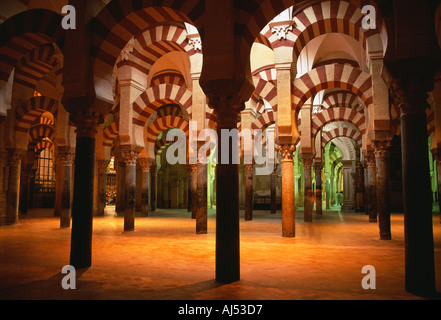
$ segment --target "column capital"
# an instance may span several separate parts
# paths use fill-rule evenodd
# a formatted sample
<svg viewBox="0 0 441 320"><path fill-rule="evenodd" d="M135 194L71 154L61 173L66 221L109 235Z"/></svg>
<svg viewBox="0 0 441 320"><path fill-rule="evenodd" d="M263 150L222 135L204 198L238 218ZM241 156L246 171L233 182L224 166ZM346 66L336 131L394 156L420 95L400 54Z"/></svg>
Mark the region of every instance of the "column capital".
<svg viewBox="0 0 441 320"><path fill-rule="evenodd" d="M321 172L323 170L324 164L325 163L319 162L314 162L313 167L314 165L314 171L317 173Z"/></svg>
<svg viewBox="0 0 441 320"><path fill-rule="evenodd" d="M57 156L62 166L72 166L72 165L74 158L74 153L73 153L69 151L59 151L57 154Z"/></svg>
<svg viewBox="0 0 441 320"><path fill-rule="evenodd" d="M126 150L121 152L121 156L123 157L123 160L127 167L128 166L136 166L136 163L140 153L134 150Z"/></svg>
<svg viewBox="0 0 441 320"><path fill-rule="evenodd" d="M295 145L285 144L287 145L280 145L279 148L280 154L281 152L282 161L292 160L293 157L296 149Z"/></svg>
<svg viewBox="0 0 441 320"><path fill-rule="evenodd" d="M139 164L143 173L148 173L151 165L152 165L151 161L145 158L139 158L138 161Z"/></svg>
<svg viewBox="0 0 441 320"><path fill-rule="evenodd" d="M303 165L305 169L311 169L313 164L313 158L302 158Z"/></svg>
<svg viewBox="0 0 441 320"><path fill-rule="evenodd" d="M373 142L375 158L382 158L386 157L388 153L391 146L391 142L386 140L384 141L375 141Z"/></svg>
<svg viewBox="0 0 441 320"><path fill-rule="evenodd" d="M365 158L367 166L367 167L371 168L375 168L376 167L376 163L375 156L374 152L369 152Z"/></svg>
<svg viewBox="0 0 441 320"><path fill-rule="evenodd" d="M75 124L76 128L75 132L76 132L77 137L84 137L95 138L99 124L103 122L103 116L99 113L95 112L91 110L84 110L74 110L70 111L70 120Z"/></svg>
<svg viewBox="0 0 441 320"><path fill-rule="evenodd" d="M399 107L402 114L418 114L425 113L426 107L428 103L428 92L432 91L433 87L433 82L431 83L432 87L431 89L429 85L427 79L411 78L406 81L405 83L401 83L397 80L393 81L390 87L390 93L395 105Z"/></svg>
<svg viewBox="0 0 441 320"><path fill-rule="evenodd" d="M18 149L12 149L8 150L8 166L19 166L21 161L23 157L23 151Z"/></svg>
<svg viewBox="0 0 441 320"><path fill-rule="evenodd" d="M210 107L213 108L217 119L218 127L219 129L226 128L230 129L237 127L238 117L240 117L240 112L245 109L245 103L241 97L237 96L229 96L225 94L213 95L215 94L211 94L207 96Z"/></svg>

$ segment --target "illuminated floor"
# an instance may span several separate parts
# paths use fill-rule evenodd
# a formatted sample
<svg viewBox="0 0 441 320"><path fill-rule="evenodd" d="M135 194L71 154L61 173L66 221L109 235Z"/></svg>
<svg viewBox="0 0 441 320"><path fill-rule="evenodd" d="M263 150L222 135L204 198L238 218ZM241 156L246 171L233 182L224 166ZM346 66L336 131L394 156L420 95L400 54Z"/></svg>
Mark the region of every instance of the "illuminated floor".
<svg viewBox="0 0 441 320"><path fill-rule="evenodd" d="M402 214L392 214L392 241L378 241L378 225L367 223L368 217L359 213L344 213L326 211L324 217L314 217L313 224L304 224L300 210L296 222L296 238L281 238L280 212L274 215L262 211L254 212L255 220L246 222L241 219L241 281L228 285L221 285L215 282L215 226L214 211L209 214L208 235L194 235L195 221L189 218L190 214L183 211L160 211L147 218L135 218L135 232L123 233L123 218L112 216L110 208L107 216L94 218L93 245L93 267L86 270L77 270L77 289L65 291L61 288L62 267L69 264L70 240L71 229L59 229L59 220L50 216L51 211L39 210L33 211L26 217L20 217L20 222L15 226L0 227L0 299L206 299L256 299L275 300L320 299L419 299L404 290L404 235ZM434 231L437 290L441 293L441 228L439 214L434 214ZM376 267L376 290L365 291L361 286L362 275L361 270L366 264Z"/></svg>

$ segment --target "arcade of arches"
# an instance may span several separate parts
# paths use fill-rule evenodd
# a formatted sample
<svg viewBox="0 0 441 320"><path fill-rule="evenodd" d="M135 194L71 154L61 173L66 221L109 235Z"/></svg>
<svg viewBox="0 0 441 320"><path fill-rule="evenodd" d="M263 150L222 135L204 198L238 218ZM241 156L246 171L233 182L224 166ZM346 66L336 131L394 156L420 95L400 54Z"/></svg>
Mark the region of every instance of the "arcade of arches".
<svg viewBox="0 0 441 320"><path fill-rule="evenodd" d="M255 212L264 209L280 219L280 238L296 238L296 212L303 212L302 222L314 224L315 217L324 216L331 210L356 213L364 217L367 225L378 224L379 243L392 239L391 212L403 213L405 223L406 289L419 295L435 291L433 215L439 211L441 182L441 83L440 79L441 9L434 1L388 0L291 0L191 1L62 0L58 1L8 0L0 3L0 231L17 223L35 208L53 208L53 216L59 217L60 228L71 228L70 264L77 268L90 268L92 253L92 221L114 207L115 217L123 217L123 232L136 230L136 220L154 216L156 211L181 209L194 221L196 234L207 233L207 211L216 211L216 280L221 283L232 283L240 279L239 220L242 211L247 222L256 219ZM275 134L274 171L268 175L255 175L257 164L244 164L244 156L250 151L241 149L241 164L215 164L211 153L206 163L170 165L165 156L174 142L166 140L167 132L176 127L189 136L190 121L197 123L197 130L253 129ZM62 6L72 4L76 13L76 29L62 29ZM363 6L375 8L375 29L362 27ZM219 152L231 151L235 147L217 145Z"/></svg>

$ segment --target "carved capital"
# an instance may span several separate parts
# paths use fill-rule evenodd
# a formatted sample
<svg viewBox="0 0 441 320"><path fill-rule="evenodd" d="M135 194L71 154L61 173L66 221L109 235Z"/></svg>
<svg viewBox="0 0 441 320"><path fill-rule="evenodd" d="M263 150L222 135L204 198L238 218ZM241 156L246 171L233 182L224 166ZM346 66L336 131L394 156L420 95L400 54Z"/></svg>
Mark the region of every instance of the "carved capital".
<svg viewBox="0 0 441 320"><path fill-rule="evenodd" d="M62 166L72 166L72 165L74 158L74 154L70 152L58 152L57 156L58 156L59 161L61 165Z"/></svg>
<svg viewBox="0 0 441 320"><path fill-rule="evenodd" d="M136 163L139 156L139 152L132 150L125 150L127 151L122 151L121 154L123 158L124 162L126 166L136 166Z"/></svg>
<svg viewBox="0 0 441 320"><path fill-rule="evenodd" d="M393 100L394 105L399 106L401 114L418 114L425 113L426 108L428 104L428 92L431 90L427 84L427 80L425 79L412 78L403 84L397 81L393 81L390 87L390 93Z"/></svg>
<svg viewBox="0 0 441 320"><path fill-rule="evenodd" d="M323 171L324 163L321 163L317 162L315 163L314 164L314 169L315 173L321 173L322 169Z"/></svg>
<svg viewBox="0 0 441 320"><path fill-rule="evenodd" d="M21 161L23 157L23 152L20 150L9 150L8 153L8 166L19 166Z"/></svg>
<svg viewBox="0 0 441 320"><path fill-rule="evenodd" d="M245 109L245 105L243 100L239 96L216 95L209 95L207 96L210 107L214 109L214 113L217 120L218 128L225 128L229 129L237 127L237 123L240 119L240 112Z"/></svg>
<svg viewBox="0 0 441 320"><path fill-rule="evenodd" d="M366 164L368 168L374 168L376 167L376 163L375 156L374 152L371 151L366 155L365 160Z"/></svg>
<svg viewBox="0 0 441 320"><path fill-rule="evenodd" d="M305 169L310 170L312 168L313 162L313 158L302 158L303 165Z"/></svg>
<svg viewBox="0 0 441 320"><path fill-rule="evenodd" d="M374 141L373 144L375 149L374 154L375 152L375 158L384 158L388 155L390 147L391 147L391 142L389 141Z"/></svg>
<svg viewBox="0 0 441 320"><path fill-rule="evenodd" d="M145 158L141 158L137 160L143 173L148 173L151 165L152 165L151 161Z"/></svg>
<svg viewBox="0 0 441 320"><path fill-rule="evenodd" d="M75 130L77 137L85 137L94 138L97 132L97 128L99 124L103 122L103 118L101 114L88 110L80 110L76 111L70 111L70 119L75 125L77 129Z"/></svg>
<svg viewBox="0 0 441 320"><path fill-rule="evenodd" d="M280 154L281 152L282 161L287 161L291 160L291 162L295 152L295 147L296 146L287 144L288 145L280 145L279 148Z"/></svg>

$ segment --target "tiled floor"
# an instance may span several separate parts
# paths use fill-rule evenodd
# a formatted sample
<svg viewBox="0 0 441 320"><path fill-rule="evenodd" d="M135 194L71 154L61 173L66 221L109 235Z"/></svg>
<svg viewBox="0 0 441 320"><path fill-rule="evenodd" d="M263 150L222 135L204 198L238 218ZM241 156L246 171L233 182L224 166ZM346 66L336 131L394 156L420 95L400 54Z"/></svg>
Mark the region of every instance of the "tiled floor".
<svg viewBox="0 0 441 320"><path fill-rule="evenodd" d="M326 211L323 217L314 217L314 223L304 224L300 210L296 220L296 238L281 238L281 214L272 215L262 211L254 212L254 221L241 221L241 280L227 286L215 282L215 211L209 213L208 235L195 235L195 221L184 211L159 211L146 218L137 217L135 221L135 232L123 233L123 218L114 216L110 207L105 217L95 217L93 224L93 266L85 270L77 270L76 290L64 290L61 286L63 265L69 265L70 241L71 229L60 229L58 219L51 217L51 210L34 210L26 216L21 216L18 225L0 227L0 299L114 299L183 300L191 299L216 300L220 299L239 300L286 300L319 299L346 300L421 299L404 291L404 231L402 214L392 214L392 241L378 241L378 225L368 223L368 217L359 213L341 213L337 211ZM441 227L439 214L434 214L434 232L437 290L441 293ZM364 265L373 265L376 270L376 290L365 290L360 286L364 275L361 271Z"/></svg>

